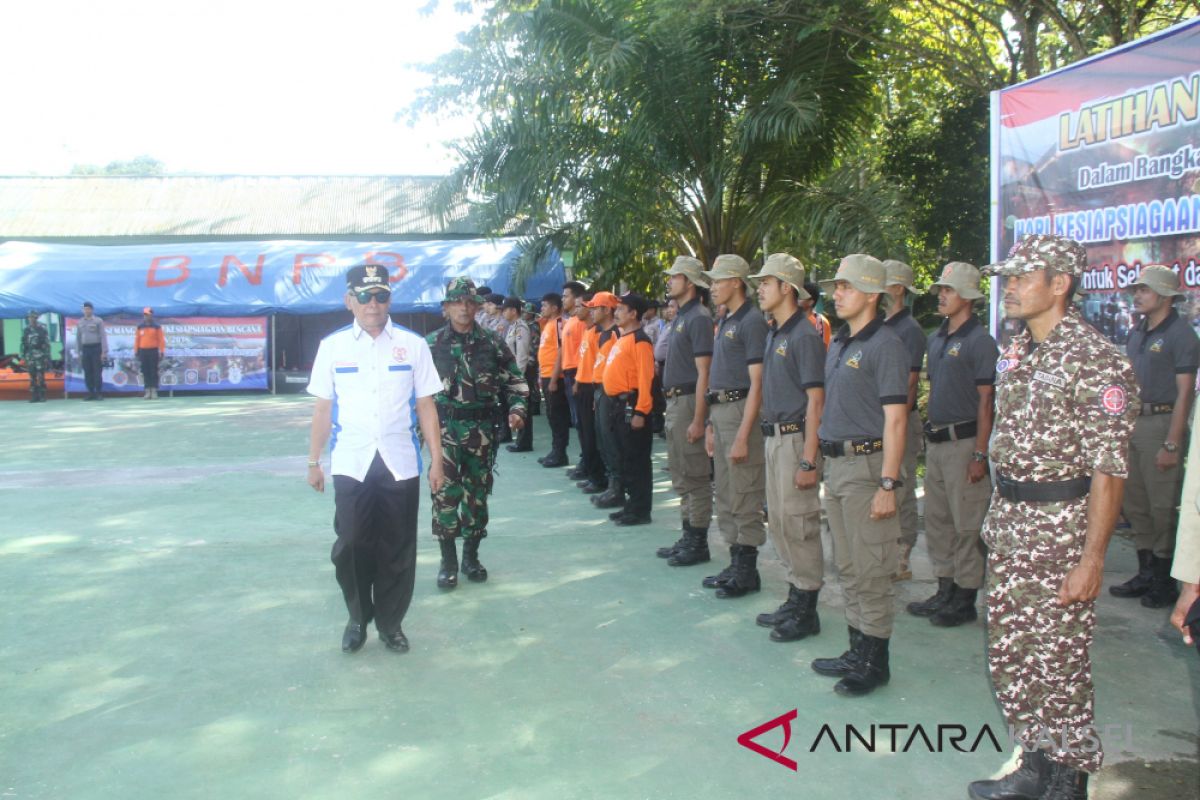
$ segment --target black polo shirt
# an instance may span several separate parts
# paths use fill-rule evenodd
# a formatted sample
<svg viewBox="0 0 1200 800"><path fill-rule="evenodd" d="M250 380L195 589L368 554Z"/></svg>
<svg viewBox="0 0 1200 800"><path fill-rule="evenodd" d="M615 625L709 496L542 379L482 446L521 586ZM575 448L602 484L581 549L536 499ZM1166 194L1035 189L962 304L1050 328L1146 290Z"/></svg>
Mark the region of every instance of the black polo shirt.
<svg viewBox="0 0 1200 800"><path fill-rule="evenodd" d="M935 426L941 427L977 419L979 398L977 386L990 386L994 384L998 349L994 339L973 316L953 332L949 332L949 320L945 320L928 338L927 367L930 385L927 413L928 421Z"/></svg>
<svg viewBox="0 0 1200 800"><path fill-rule="evenodd" d="M735 313L727 314L718 327L714 346L713 359L710 375L710 389L714 391L723 390L750 389L748 365L762 363L767 331L766 322L762 314L748 298Z"/></svg>
<svg viewBox="0 0 1200 800"><path fill-rule="evenodd" d="M679 309L675 319L663 334L669 337L668 349L663 370L662 385L667 389L687 385L694 386L699 378L694 359L712 355L714 334L712 320L698 300L694 298Z"/></svg>
<svg viewBox="0 0 1200 800"><path fill-rule="evenodd" d="M1200 340L1189 324L1180 317L1175 309L1171 309L1165 319L1153 329L1148 329L1148 318L1143 318L1132 332L1126 346L1126 353L1132 362L1139 386L1141 403L1155 404L1174 403L1177 398L1176 375L1190 375L1193 385L1200 362Z"/></svg>
<svg viewBox="0 0 1200 800"><path fill-rule="evenodd" d="M807 408L807 389L824 386L825 347L822 336L808 320L804 311L798 311L777 328L770 328L766 338L763 365L763 389L761 416L767 423L797 422L804 418Z"/></svg>
<svg viewBox="0 0 1200 800"><path fill-rule="evenodd" d="M831 342L825 364L826 401L819 430L820 439L834 441L882 438L884 426L883 405L907 405L910 356L904 344L891 327L883 325L883 317L877 317L855 335L851 337L848 325L843 325Z"/></svg>

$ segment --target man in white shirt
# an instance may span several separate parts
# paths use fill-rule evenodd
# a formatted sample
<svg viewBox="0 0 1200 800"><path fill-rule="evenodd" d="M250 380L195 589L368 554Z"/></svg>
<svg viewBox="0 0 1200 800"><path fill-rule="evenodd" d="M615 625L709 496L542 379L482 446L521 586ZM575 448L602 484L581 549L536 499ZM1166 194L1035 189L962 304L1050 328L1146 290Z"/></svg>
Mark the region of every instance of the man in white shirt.
<svg viewBox="0 0 1200 800"><path fill-rule="evenodd" d="M312 419L307 479L315 491L324 492L325 479L319 458L330 441L330 468L335 494L335 541L331 557L350 617L342 638L342 652L355 653L365 643L367 626L374 618L381 640L394 652L408 652L409 643L400 626L413 595L416 559L416 532L422 459L415 428L418 424L432 456L427 480L434 493L444 484L440 428L433 396L443 388L428 347L422 336L393 323L389 316L390 291L387 268L367 263L348 270L345 305L354 315L354 323L325 337L319 346L307 391L317 398Z"/></svg>

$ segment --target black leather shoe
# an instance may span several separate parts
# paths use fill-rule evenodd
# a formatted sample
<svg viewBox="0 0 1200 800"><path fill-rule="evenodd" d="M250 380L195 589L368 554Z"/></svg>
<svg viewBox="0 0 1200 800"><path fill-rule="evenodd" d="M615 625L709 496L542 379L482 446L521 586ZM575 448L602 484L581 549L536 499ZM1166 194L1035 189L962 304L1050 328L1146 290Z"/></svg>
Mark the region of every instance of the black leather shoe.
<svg viewBox="0 0 1200 800"><path fill-rule="evenodd" d="M464 539L462 563L462 571L470 581L479 583L486 582L488 578L488 572L478 559L478 551L481 540L480 538Z"/></svg>
<svg viewBox="0 0 1200 800"><path fill-rule="evenodd" d="M592 503L598 508L602 509L611 508L623 508L625 500L622 492L615 491L611 488L600 494L594 495L591 499Z"/></svg>
<svg viewBox="0 0 1200 800"><path fill-rule="evenodd" d="M776 642L788 642L797 641L820 633L820 623L817 609L818 591L797 590L799 596L796 601L790 614L779 622L771 632L770 639Z"/></svg>
<svg viewBox="0 0 1200 800"><path fill-rule="evenodd" d="M954 594L955 586L953 578L938 578L938 588L932 596L922 601L915 601L907 604L906 609L912 615L922 617L930 617L951 600Z"/></svg>
<svg viewBox="0 0 1200 800"><path fill-rule="evenodd" d="M761 579L756 567L758 551L754 546L734 545L731 549L733 553L732 562L732 575L728 580L716 588L716 597L720 599L729 599L741 597L751 592L758 592L761 588Z"/></svg>
<svg viewBox="0 0 1200 800"><path fill-rule="evenodd" d="M399 630L385 634L380 632L380 638L388 649L395 652L404 653L408 652L410 648L409 642L403 631Z"/></svg>
<svg viewBox="0 0 1200 800"><path fill-rule="evenodd" d="M1023 753L1020 768L998 779L975 781L968 785L969 797L973 800L1036 800L1042 796L1048 785L1053 766L1042 749Z"/></svg>
<svg viewBox="0 0 1200 800"><path fill-rule="evenodd" d="M624 513L614 521L619 526L632 526L650 524L652 520L649 515L640 515Z"/></svg>
<svg viewBox="0 0 1200 800"><path fill-rule="evenodd" d="M1130 598L1143 596L1149 591L1153 583L1153 570L1154 560L1153 551L1149 549L1140 549L1136 551L1138 563L1138 571L1133 577L1121 584L1110 586L1109 591L1111 595L1123 598Z"/></svg>
<svg viewBox="0 0 1200 800"><path fill-rule="evenodd" d="M541 462L542 466L548 468L559 468L567 465L568 461L565 456L552 454L542 461Z"/></svg>
<svg viewBox="0 0 1200 800"><path fill-rule="evenodd" d="M587 495L596 495L605 492L608 488L606 484L599 484L589 481L580 487L583 493Z"/></svg>
<svg viewBox="0 0 1200 800"><path fill-rule="evenodd" d="M609 514L609 520L615 521L625 515L625 510L622 508Z"/></svg>
<svg viewBox="0 0 1200 800"><path fill-rule="evenodd" d="M848 626L850 648L838 657L834 658L822 658L814 659L811 663L812 669L819 674L831 677L842 677L849 673L858 662L860 642L863 635L858 629Z"/></svg>
<svg viewBox="0 0 1200 800"><path fill-rule="evenodd" d="M788 598L773 612L766 612L758 614L756 618L756 624L762 627L773 628L791 616L796 605L801 598L799 589L789 585Z"/></svg>
<svg viewBox="0 0 1200 800"><path fill-rule="evenodd" d="M889 639L862 634L859 645L857 662L834 687L836 693L849 697L863 696L888 683L890 679L889 656Z"/></svg>
<svg viewBox="0 0 1200 800"><path fill-rule="evenodd" d="M686 567L709 562L711 558L710 550L708 544L708 528L701 529L689 527L685 532L682 542L668 557L668 565L672 567Z"/></svg>
<svg viewBox="0 0 1200 800"><path fill-rule="evenodd" d="M511 444L506 447L506 451L514 453L527 452L531 452L533 448L531 447L522 447L515 444Z"/></svg>
<svg viewBox="0 0 1200 800"><path fill-rule="evenodd" d="M931 624L938 627L955 627L975 621L979 615L976 608L977 589L966 589L955 585L954 592L949 601L936 611L929 619Z"/></svg>
<svg viewBox="0 0 1200 800"><path fill-rule="evenodd" d="M436 584L439 589L451 590L457 587L458 581L459 564L456 549L456 542L453 538L440 540L441 558L440 570L437 575Z"/></svg>
<svg viewBox="0 0 1200 800"><path fill-rule="evenodd" d="M570 480L577 481L585 479L587 474L585 470L578 466L577 466L566 472L566 477Z"/></svg>
<svg viewBox="0 0 1200 800"><path fill-rule="evenodd" d="M544 456L538 457L537 462L540 464L544 464L546 460L550 458L550 454L548 454Z"/></svg>
<svg viewBox="0 0 1200 800"><path fill-rule="evenodd" d="M703 588L715 589L720 587L732 579L734 569L733 560L734 549L730 548L731 563L717 574L705 577L702 581Z"/></svg>
<svg viewBox="0 0 1200 800"><path fill-rule="evenodd" d="M346 653L355 653L362 647L365 642L366 636L366 623L348 622L344 630L342 642L342 651Z"/></svg>

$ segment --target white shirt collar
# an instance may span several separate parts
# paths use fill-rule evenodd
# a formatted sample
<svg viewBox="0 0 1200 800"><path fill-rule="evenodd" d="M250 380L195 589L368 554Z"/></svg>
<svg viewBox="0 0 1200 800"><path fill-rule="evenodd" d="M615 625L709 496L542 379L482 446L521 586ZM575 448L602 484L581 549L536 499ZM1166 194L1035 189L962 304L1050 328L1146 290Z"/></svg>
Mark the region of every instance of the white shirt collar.
<svg viewBox="0 0 1200 800"><path fill-rule="evenodd" d="M356 341L359 339L365 334L365 331L355 319L352 324L352 333ZM389 340L392 338L392 330L395 324L389 319L383 328L382 333L387 336Z"/></svg>

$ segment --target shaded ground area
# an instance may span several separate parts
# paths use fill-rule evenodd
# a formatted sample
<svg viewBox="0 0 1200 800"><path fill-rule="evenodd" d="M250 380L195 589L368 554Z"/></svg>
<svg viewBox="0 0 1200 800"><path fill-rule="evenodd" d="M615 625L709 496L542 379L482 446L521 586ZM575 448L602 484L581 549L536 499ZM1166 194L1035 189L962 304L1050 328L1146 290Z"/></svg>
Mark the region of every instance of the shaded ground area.
<svg viewBox="0 0 1200 800"><path fill-rule="evenodd" d="M846 647L836 580L822 593L822 635L798 644L773 644L752 617L777 605L786 591L778 564L766 556L764 592L741 600L719 601L698 583L723 563L672 570L652 552L677 537L677 508L666 478L661 441L656 445L655 525L617 530L558 471L539 468L532 454L501 454L490 536L480 553L493 579L443 595L433 586L438 556L423 498L418 591L405 626L414 651L397 657L374 639L355 657L338 651L345 616L330 563L332 496L313 493L303 482L309 404L302 398L204 398L0 404L6 438L0 479L0 798L393 798L709 798L786 795L814 798L962 798L968 781L1000 771L1007 756L985 741L976 752L936 751L938 726L962 725L970 743L987 725L1003 743L1006 732L989 690L981 624L943 631L901 612L897 620L891 685L864 699L842 699L807 664ZM1169 630L1165 615L1104 594L1095 656L1099 726L1108 726L1108 765L1094 785L1093 797L1148 800L1200 797L1197 763L1200 663ZM797 709L785 755L798 764L795 772L737 744L740 733ZM899 604L931 594L933 584L921 541L913 581L900 585ZM856 740L845 753L847 725L866 734L872 725L902 725L895 750L880 727L875 753ZM1105 584L1124 579L1135 565L1131 547L1115 541ZM778 726L757 739L771 751L785 746ZM539 452L548 440L543 418L537 418ZM919 725L936 747L914 738Z"/></svg>

